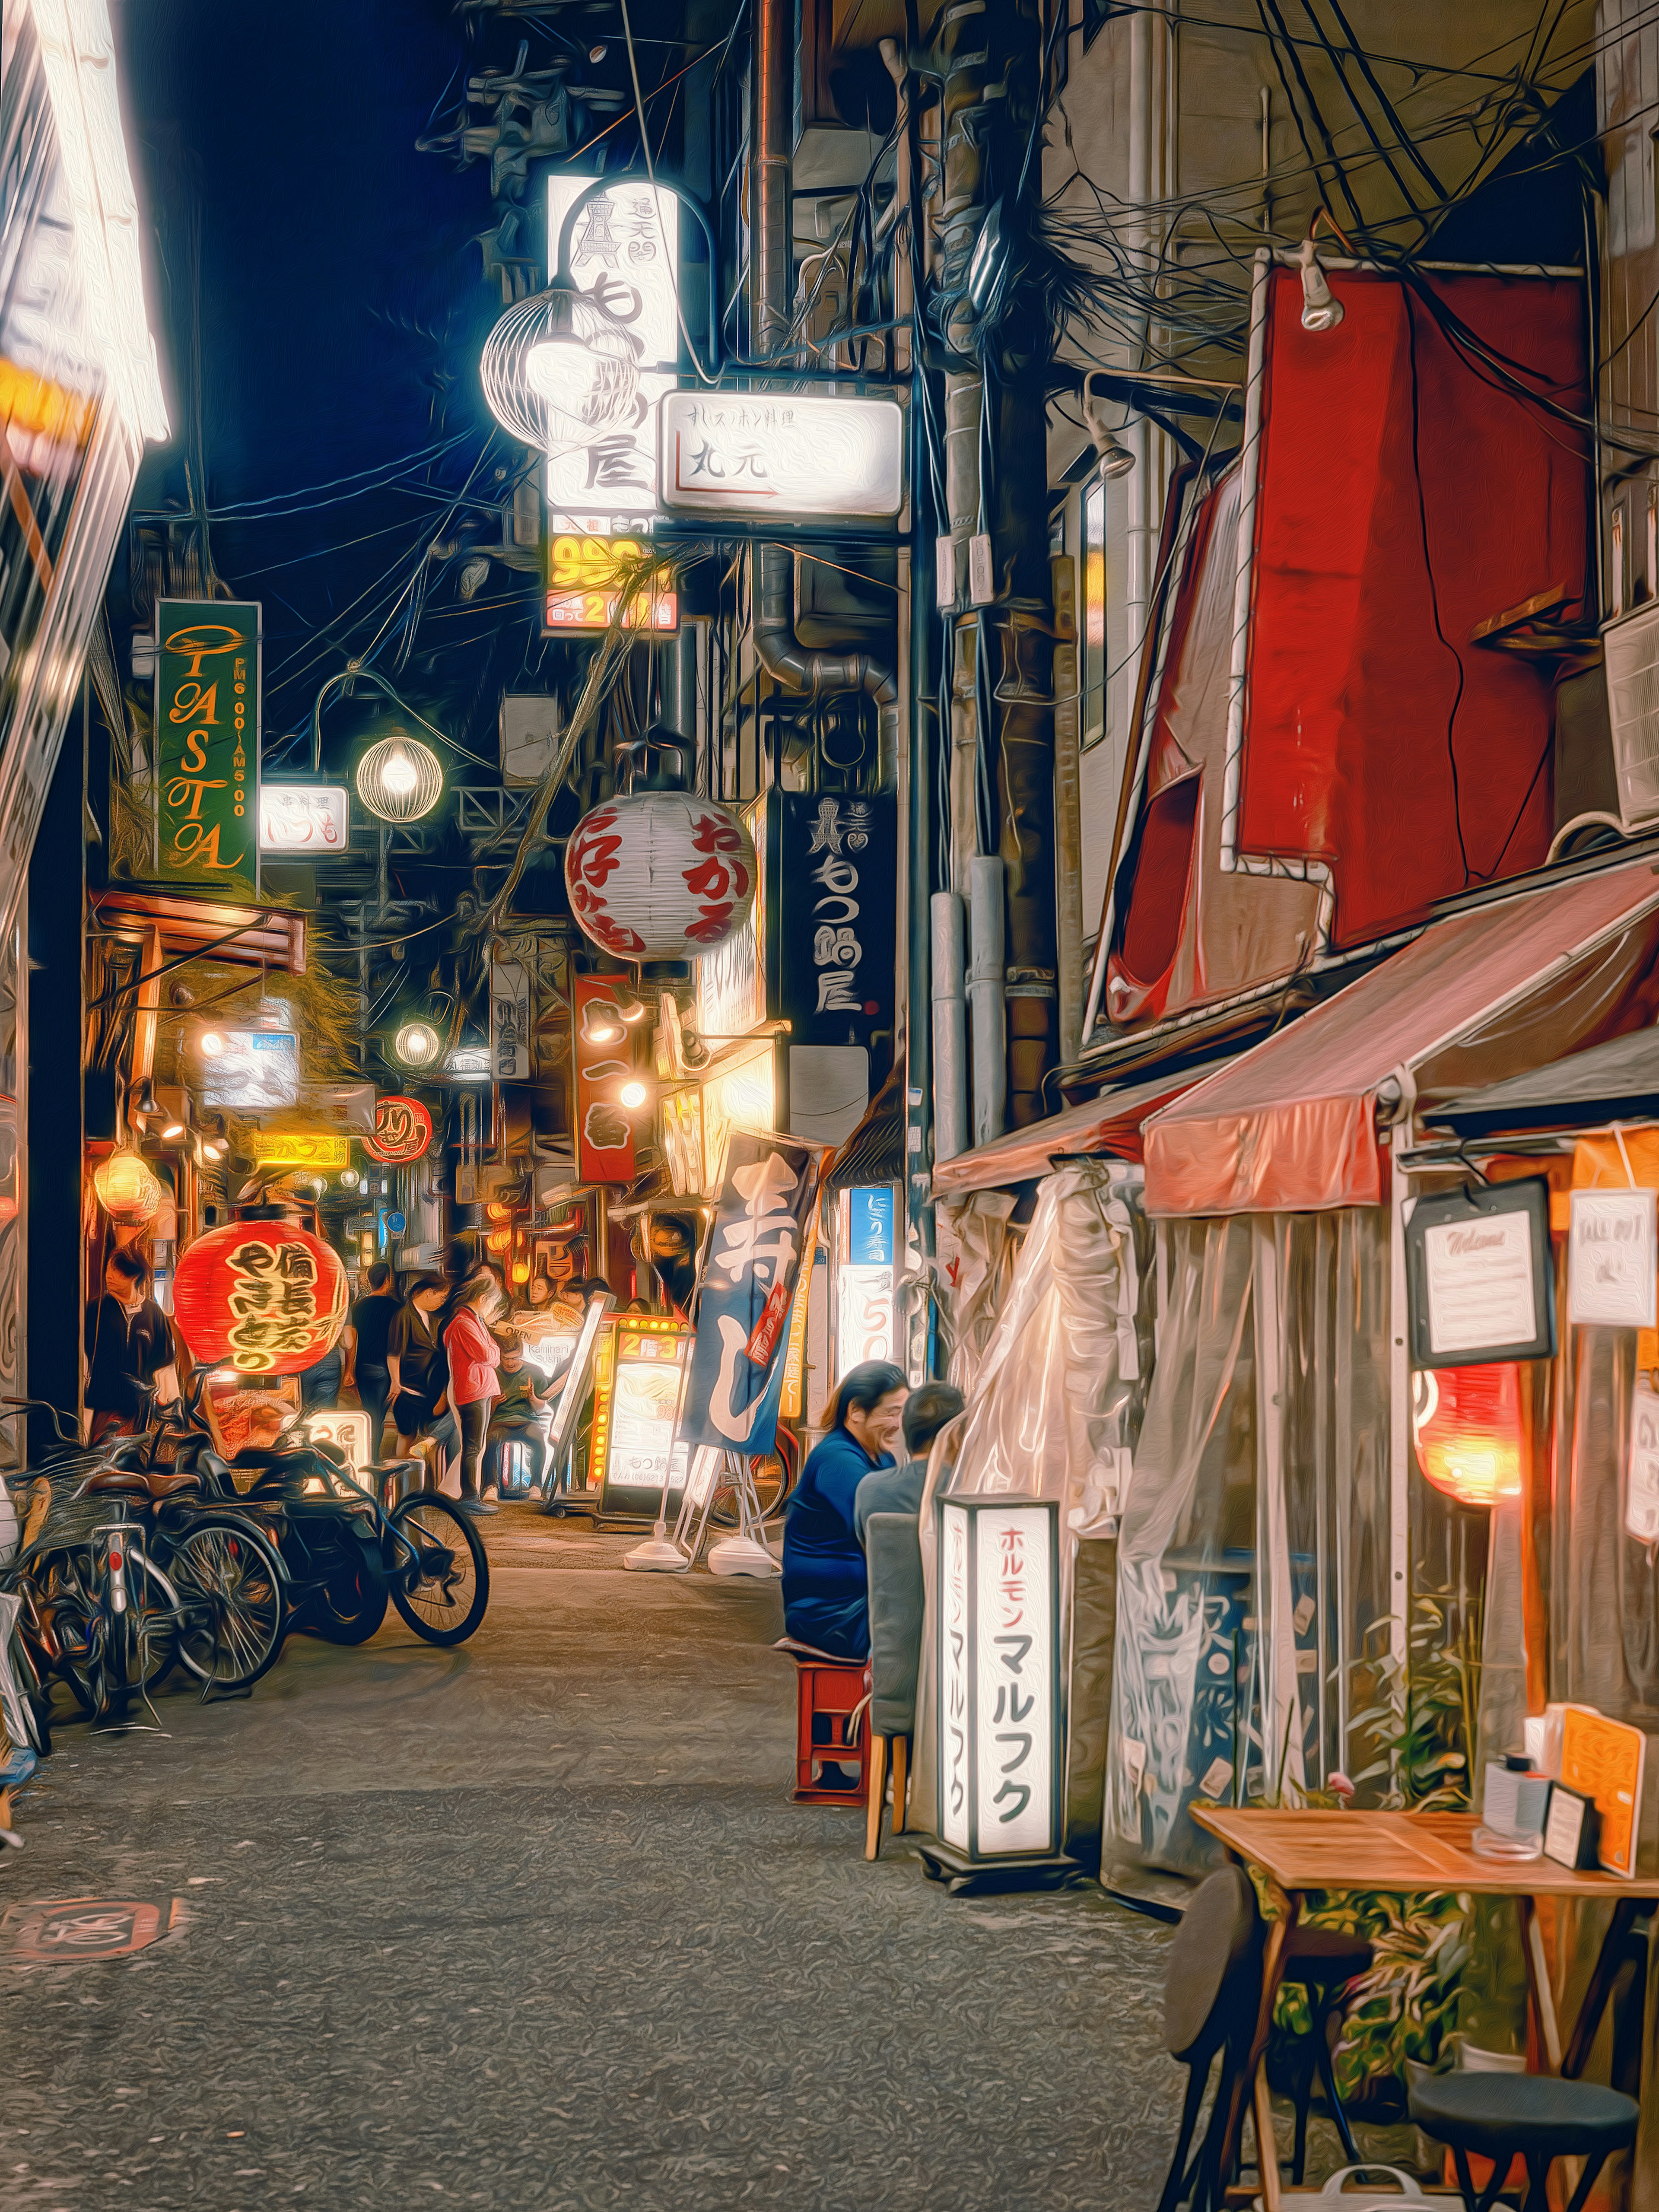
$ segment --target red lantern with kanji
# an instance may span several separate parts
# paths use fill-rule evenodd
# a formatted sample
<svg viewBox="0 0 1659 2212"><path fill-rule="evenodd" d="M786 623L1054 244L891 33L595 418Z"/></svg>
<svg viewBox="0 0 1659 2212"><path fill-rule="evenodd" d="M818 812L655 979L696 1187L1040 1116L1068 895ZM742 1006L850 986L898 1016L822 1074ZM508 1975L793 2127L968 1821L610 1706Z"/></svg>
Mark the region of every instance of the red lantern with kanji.
<svg viewBox="0 0 1659 2212"><path fill-rule="evenodd" d="M429 1147L434 1128L429 1111L422 1102L405 1095L392 1094L376 1099L374 1136L363 1138L363 1149L370 1158L383 1164L406 1164L422 1158Z"/></svg>
<svg viewBox="0 0 1659 2212"><path fill-rule="evenodd" d="M173 1285L173 1318L195 1360L203 1364L229 1364L245 1373L294 1374L312 1366L335 1345L347 1315L347 1283L342 1261L326 1243L297 1226L275 1219L234 1222L208 1232L189 1247L178 1262Z"/></svg>
<svg viewBox="0 0 1659 2212"><path fill-rule="evenodd" d="M1420 1370L1413 1375L1413 1437L1419 1467L1430 1484L1462 1504L1484 1507L1520 1494L1524 1442L1518 1371L1513 1362L1495 1362L1462 1367Z"/></svg>
<svg viewBox="0 0 1659 2212"><path fill-rule="evenodd" d="M754 847L744 825L726 809L682 788L686 740L659 726L628 750L679 757L679 766L664 760L653 774L636 781L633 792L594 808L578 823L566 846L565 879L573 913L589 939L613 956L629 961L694 958L708 955L736 933L754 900L757 869Z"/></svg>

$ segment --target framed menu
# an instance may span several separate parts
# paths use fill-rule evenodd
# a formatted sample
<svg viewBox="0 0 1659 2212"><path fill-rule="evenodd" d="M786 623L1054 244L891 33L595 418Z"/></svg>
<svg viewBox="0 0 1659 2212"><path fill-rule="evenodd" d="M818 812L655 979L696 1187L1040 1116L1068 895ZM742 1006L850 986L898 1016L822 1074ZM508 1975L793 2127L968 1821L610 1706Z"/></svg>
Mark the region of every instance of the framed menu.
<svg viewBox="0 0 1659 2212"><path fill-rule="evenodd" d="M1548 1183L1542 1177L1469 1188L1417 1200L1405 1228L1413 1363L1419 1368L1441 1368L1552 1357L1556 1350L1554 1272L1550 1246Z"/></svg>
<svg viewBox="0 0 1659 2212"><path fill-rule="evenodd" d="M1645 1760L1645 1736L1639 1728L1613 1721L1594 1709L1569 1705L1563 1717L1561 1784L1594 1802L1599 1817L1598 1856L1602 1869L1626 1878L1634 1877Z"/></svg>
<svg viewBox="0 0 1659 2212"><path fill-rule="evenodd" d="M671 1492L685 1480L685 1455L675 1462L675 1429L692 1330L687 1322L660 1315L617 1314L599 1340L595 1370L589 1486L600 1487L599 1513L655 1518L666 1484Z"/></svg>

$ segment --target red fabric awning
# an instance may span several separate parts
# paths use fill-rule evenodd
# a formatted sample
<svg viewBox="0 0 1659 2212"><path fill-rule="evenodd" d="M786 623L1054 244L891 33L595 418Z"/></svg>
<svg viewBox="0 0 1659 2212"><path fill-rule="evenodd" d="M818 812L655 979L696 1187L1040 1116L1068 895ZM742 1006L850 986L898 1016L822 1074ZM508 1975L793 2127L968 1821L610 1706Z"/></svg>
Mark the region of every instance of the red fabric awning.
<svg viewBox="0 0 1659 2212"><path fill-rule="evenodd" d="M1221 1064L1212 1060L1180 1073L1169 1072L1107 1090L1091 1100L934 1165L933 1188L935 1197L995 1188L1045 1175L1055 1158L1101 1154L1137 1162L1142 1158L1141 1126L1148 1114L1174 1100Z"/></svg>
<svg viewBox="0 0 1659 2212"><path fill-rule="evenodd" d="M1635 926L1659 911L1659 876L1646 860L1576 878L1442 919L1383 964L1149 1118L1144 1133L1148 1212L1159 1216L1204 1216L1377 1205L1384 1189L1374 1115L1378 1085L1402 1073L1422 1092L1438 1085L1466 1088L1541 1066L1654 1018L1638 994L1654 963L1654 930Z"/></svg>

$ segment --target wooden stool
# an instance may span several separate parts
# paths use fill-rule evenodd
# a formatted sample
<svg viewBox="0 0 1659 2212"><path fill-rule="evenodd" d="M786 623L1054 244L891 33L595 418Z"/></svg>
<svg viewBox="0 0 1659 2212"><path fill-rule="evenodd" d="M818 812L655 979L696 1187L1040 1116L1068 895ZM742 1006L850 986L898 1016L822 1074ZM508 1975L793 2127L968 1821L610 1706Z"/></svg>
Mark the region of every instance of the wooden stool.
<svg viewBox="0 0 1659 2212"><path fill-rule="evenodd" d="M863 1806L868 1789L870 1740L866 1708L871 1690L868 1667L784 1644L798 1672L797 1774L791 1802ZM851 1788L821 1787L819 1771L826 1763L856 1771L856 1781Z"/></svg>

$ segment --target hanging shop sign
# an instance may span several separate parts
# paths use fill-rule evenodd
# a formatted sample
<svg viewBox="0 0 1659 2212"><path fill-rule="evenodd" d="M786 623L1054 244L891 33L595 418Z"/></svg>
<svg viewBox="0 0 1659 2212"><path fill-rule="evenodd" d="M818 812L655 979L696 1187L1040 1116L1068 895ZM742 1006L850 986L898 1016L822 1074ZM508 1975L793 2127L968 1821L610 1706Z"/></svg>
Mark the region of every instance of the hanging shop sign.
<svg viewBox="0 0 1659 2212"><path fill-rule="evenodd" d="M220 884L234 875L258 884L257 801L259 758L260 607L257 603L200 602L166 599L158 602L155 725L158 805L158 872L166 881Z"/></svg>
<svg viewBox="0 0 1659 2212"><path fill-rule="evenodd" d="M296 1106L301 1091L298 1034L273 1030L228 1030L212 1033L219 1040L219 1048L208 1057L204 1041L200 1097L203 1106L214 1110L234 1109L249 1115Z"/></svg>
<svg viewBox="0 0 1659 2212"><path fill-rule="evenodd" d="M600 1488L599 1511L655 1516L672 1467L676 1440L675 1425L692 1333L687 1324L665 1316L619 1315L599 1339L595 1371L589 1486ZM679 1462L683 1483L684 1455Z"/></svg>
<svg viewBox="0 0 1659 2212"><path fill-rule="evenodd" d="M759 1026L768 1017L765 960L768 799L763 793L740 811L739 818L756 853L754 897L742 921L720 945L698 957L696 963L696 1027L702 1034L718 1038L738 1037Z"/></svg>
<svg viewBox="0 0 1659 2212"><path fill-rule="evenodd" d="M778 794L775 823L769 827L769 895L768 970L777 976L776 1014L789 1020L792 1044L868 1044L872 1030L892 1028L894 1006L896 853L895 804L890 798Z"/></svg>
<svg viewBox="0 0 1659 2212"><path fill-rule="evenodd" d="M678 200L671 190L630 179L593 195L574 216L565 270L578 289L595 295L635 341L640 373L632 419L588 445L550 454L545 472L549 533L613 538L649 531L659 513L657 486L658 410L663 396L675 386L678 363ZM562 173L550 177L548 186L548 264L554 273L563 221L592 179Z"/></svg>
<svg viewBox="0 0 1659 2212"><path fill-rule="evenodd" d="M611 538L564 532L548 538L543 630L558 635L605 632L617 622L620 607L623 628L660 634L675 632L678 626L678 593L640 568L647 550L642 541L629 538Z"/></svg>
<svg viewBox="0 0 1659 2212"><path fill-rule="evenodd" d="M698 1300L696 1334L678 1440L760 1459L773 1450L784 1370L783 1351L791 1305L810 1236L824 1152L821 1148L775 1136L734 1130L729 1140L725 1178L705 1250Z"/></svg>
<svg viewBox="0 0 1659 2212"><path fill-rule="evenodd" d="M367 1137L374 1128L376 1097L373 1083L342 1085L301 1085L299 1101L301 1110L309 1117Z"/></svg>
<svg viewBox="0 0 1659 2212"><path fill-rule="evenodd" d="M495 1083L527 1082L531 1079L531 1029L532 1012L530 969L522 961L495 958L489 962L489 1045L491 1077Z"/></svg>
<svg viewBox="0 0 1659 2212"><path fill-rule="evenodd" d="M892 399L842 397L709 393L673 391L660 401L659 495L664 507L674 514L733 516L775 523L847 517L883 521L896 517L904 503L903 411Z"/></svg>
<svg viewBox="0 0 1659 2212"><path fill-rule="evenodd" d="M605 803L581 817L567 842L564 874L572 911L586 937L617 958L633 960L692 958L718 947L742 925L755 892L755 851L742 822L726 808L688 792L644 791Z"/></svg>
<svg viewBox="0 0 1659 2212"><path fill-rule="evenodd" d="M849 1188L842 1194L842 1249L846 1255L837 1279L837 1365L841 1373L864 1361L892 1359L894 1340L894 1188L891 1183Z"/></svg>
<svg viewBox="0 0 1659 2212"><path fill-rule="evenodd" d="M577 975L572 980L573 1025L578 1130L578 1172L580 1182L593 1183L631 1183L636 1171L634 1124L618 1094L633 1071L624 1028L618 1019L615 1024L617 1036L595 1036L592 1032L599 1026L587 1014L590 1007L615 1009L619 1004L620 982L608 978Z"/></svg>
<svg viewBox="0 0 1659 2212"><path fill-rule="evenodd" d="M331 1248L307 1232L285 1222L264 1220L231 1223L206 1233L191 1244L179 1261L173 1284L173 1316L187 1346L197 1362L229 1364L243 1373L287 1375L311 1367L334 1345L345 1319L347 1303L345 1269Z"/></svg>
<svg viewBox="0 0 1659 2212"><path fill-rule="evenodd" d="M373 1136L363 1139L364 1151L377 1162L391 1164L407 1164L422 1157L429 1148L433 1133L432 1115L421 1101L398 1093L380 1097L376 1102Z"/></svg>
<svg viewBox="0 0 1659 2212"><path fill-rule="evenodd" d="M1549 1233L1548 1184L1541 1177L1419 1198L1407 1224L1406 1240L1413 1363L1421 1369L1553 1357L1556 1348L1554 1273Z"/></svg>
<svg viewBox="0 0 1659 2212"><path fill-rule="evenodd" d="M266 854L324 857L344 854L349 844L349 793L343 787L264 783L258 792L259 850Z"/></svg>
<svg viewBox="0 0 1659 2212"><path fill-rule="evenodd" d="M939 1502L939 1800L941 1842L967 1862L1052 1856L1059 1850L1061 1757L1058 1695L1058 1502L986 1497Z"/></svg>
<svg viewBox="0 0 1659 2212"><path fill-rule="evenodd" d="M1574 1324L1651 1329L1659 1319L1659 1249L1656 1243L1656 1208L1659 1195L1653 1188L1596 1188L1571 1191L1568 1278L1568 1320Z"/></svg>
<svg viewBox="0 0 1659 2212"><path fill-rule="evenodd" d="M1650 1544L1659 1542L1659 1397L1651 1374L1639 1370L1633 1383L1624 1525L1633 1540Z"/></svg>
<svg viewBox="0 0 1659 2212"><path fill-rule="evenodd" d="M253 1128L247 1133L244 1141L248 1156L261 1167L303 1168L335 1172L350 1164L350 1139L340 1132L307 1129Z"/></svg>

